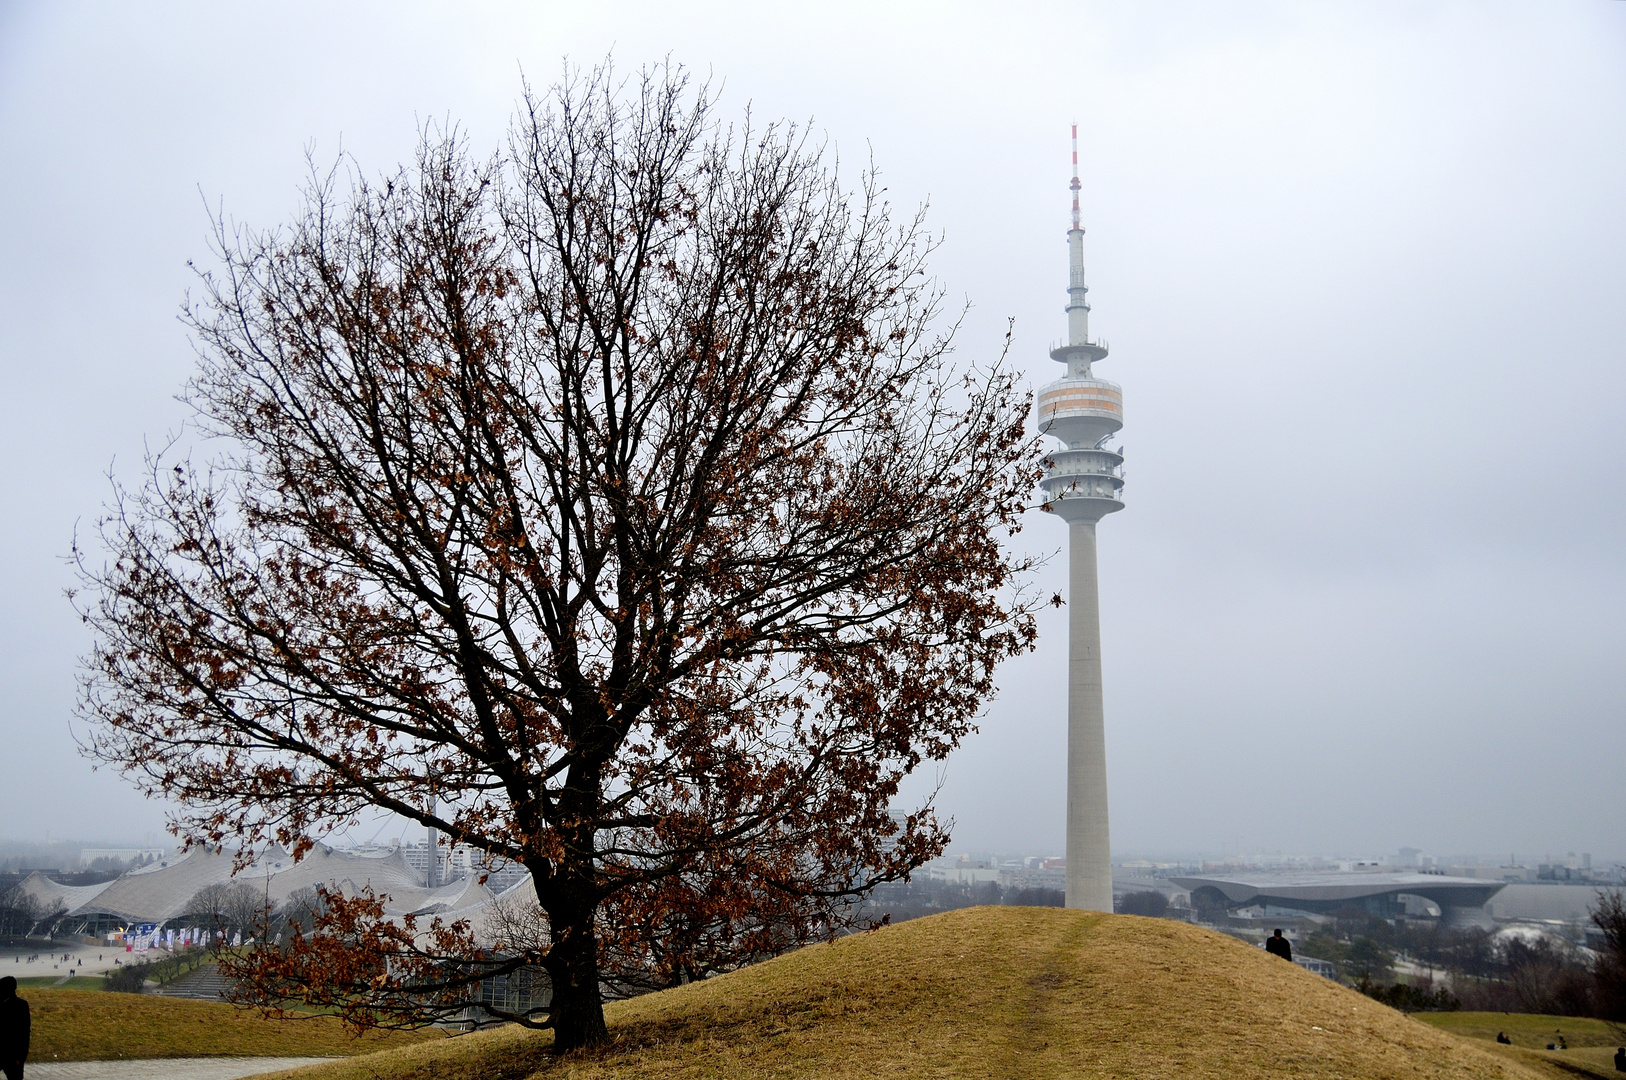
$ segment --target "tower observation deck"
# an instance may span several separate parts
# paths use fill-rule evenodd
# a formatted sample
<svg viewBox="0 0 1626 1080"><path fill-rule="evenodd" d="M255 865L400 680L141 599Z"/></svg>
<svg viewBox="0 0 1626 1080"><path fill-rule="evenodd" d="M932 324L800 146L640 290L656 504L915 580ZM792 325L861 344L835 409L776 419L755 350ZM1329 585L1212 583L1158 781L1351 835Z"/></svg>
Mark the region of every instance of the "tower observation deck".
<svg viewBox="0 0 1626 1080"><path fill-rule="evenodd" d="M1066 907L1111 912L1112 902L1095 526L1105 515L1123 509L1123 453L1106 445L1122 427L1122 394L1119 385L1094 377L1093 366L1109 354L1105 341L1090 341L1079 195L1077 124L1073 125L1072 221L1069 232L1068 343L1051 349L1051 358L1066 365L1064 377L1039 389L1036 406L1038 430L1062 443L1046 460L1044 508L1069 523L1069 634L1068 765Z"/></svg>

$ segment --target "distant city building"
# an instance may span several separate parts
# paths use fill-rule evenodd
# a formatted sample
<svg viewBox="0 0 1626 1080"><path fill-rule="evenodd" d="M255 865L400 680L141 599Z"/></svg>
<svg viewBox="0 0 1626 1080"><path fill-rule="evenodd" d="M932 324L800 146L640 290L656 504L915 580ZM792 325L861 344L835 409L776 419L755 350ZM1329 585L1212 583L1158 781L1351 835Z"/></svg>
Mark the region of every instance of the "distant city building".
<svg viewBox="0 0 1626 1080"><path fill-rule="evenodd" d="M1021 865L1001 869L999 883L1002 888L1016 890L1033 889L1066 891L1066 859L1057 857L1043 858L1034 857L1023 860Z"/></svg>
<svg viewBox="0 0 1626 1080"><path fill-rule="evenodd" d="M424 887L436 887L461 878L485 876L485 884L495 892L502 892L515 883L528 877L528 872L522 864L489 858L484 852L465 844L453 845L438 845L432 849L426 840L398 845L398 849L406 863L421 875ZM431 857L432 850L438 855L438 860ZM358 852L370 849L354 848Z"/></svg>
<svg viewBox="0 0 1626 1080"><path fill-rule="evenodd" d="M963 885L999 882L1001 870L989 860L960 856L951 862L946 860L928 864L927 870L929 881Z"/></svg>
<svg viewBox="0 0 1626 1080"><path fill-rule="evenodd" d="M1459 865L1444 866L1443 872L1448 876L1508 882L1536 881L1536 868L1515 866Z"/></svg>
<svg viewBox="0 0 1626 1080"><path fill-rule="evenodd" d="M1575 864L1544 864L1536 867L1535 880L1543 881L1589 883L1594 880L1589 856L1585 865Z"/></svg>
<svg viewBox="0 0 1626 1080"><path fill-rule="evenodd" d="M1572 924L1584 927L1590 924L1591 910L1597 900L1597 886L1584 882L1534 881L1508 883L1488 905L1491 915L1498 920Z"/></svg>

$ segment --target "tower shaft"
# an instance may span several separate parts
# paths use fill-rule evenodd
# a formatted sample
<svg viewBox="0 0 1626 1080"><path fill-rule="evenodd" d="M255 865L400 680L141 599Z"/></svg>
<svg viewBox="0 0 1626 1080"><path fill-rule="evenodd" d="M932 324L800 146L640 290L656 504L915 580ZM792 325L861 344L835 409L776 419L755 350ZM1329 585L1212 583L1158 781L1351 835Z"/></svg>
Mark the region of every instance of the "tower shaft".
<svg viewBox="0 0 1626 1080"><path fill-rule="evenodd" d="M1069 300L1066 310L1068 318L1069 345L1088 345L1088 317L1090 309L1087 300L1088 289L1086 285L1083 261L1083 248L1084 230L1076 227L1069 231L1070 266L1069 285Z"/></svg>
<svg viewBox="0 0 1626 1080"><path fill-rule="evenodd" d="M1111 912L1112 898L1097 564L1095 522L1080 521L1070 524L1069 586L1068 769L1065 902L1067 907Z"/></svg>

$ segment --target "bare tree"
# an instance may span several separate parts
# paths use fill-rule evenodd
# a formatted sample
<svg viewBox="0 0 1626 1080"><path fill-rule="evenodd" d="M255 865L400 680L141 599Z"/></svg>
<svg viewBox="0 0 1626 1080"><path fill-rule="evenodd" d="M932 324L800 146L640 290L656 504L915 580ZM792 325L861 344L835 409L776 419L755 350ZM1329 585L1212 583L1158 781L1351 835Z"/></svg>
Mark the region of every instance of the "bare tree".
<svg viewBox="0 0 1626 1080"><path fill-rule="evenodd" d="M316 930L240 973L265 996L297 995L342 1009L354 1023L415 1022L467 1006L478 979L539 964L554 984L547 1024L561 1050L605 1041L600 979L616 971L691 978L835 932L854 898L923 864L947 842L929 803L892 817L901 778L956 747L993 691L993 669L1034 640L1025 562L1007 553L1042 453L1025 431L1028 397L999 365L954 366L919 215L894 221L871 173L851 192L795 126L724 128L707 93L670 68L619 84L604 68L523 100L504 155L476 162L458 136L427 132L415 166L380 182L313 178L302 216L283 232L219 231L219 263L187 314L201 349L190 393L199 429L223 448L208 465L156 455L140 489L121 489L100 531L111 561L79 560L97 645L84 664L81 713L94 723L90 751L184 808L173 825L194 842L280 842L300 857L323 831L380 807L530 870L546 933L498 949L465 926L386 919L378 897L326 894Z"/></svg>
<svg viewBox="0 0 1626 1080"><path fill-rule="evenodd" d="M213 883L198 890L187 903L185 913L186 917L202 921L207 929L214 930L224 929L226 922L225 913L227 895L232 883Z"/></svg>
<svg viewBox="0 0 1626 1080"><path fill-rule="evenodd" d="M1626 894L1619 889L1599 890L1590 914L1593 922L1603 934L1603 948L1599 950L1593 966L1597 1015L1615 1025L1617 1032L1626 1037Z"/></svg>
<svg viewBox="0 0 1626 1080"><path fill-rule="evenodd" d="M63 922L68 918L68 906L63 898L56 898L51 901L51 906L43 913L35 932L42 932L54 936Z"/></svg>
<svg viewBox="0 0 1626 1080"><path fill-rule="evenodd" d="M324 910L323 899L315 888L305 887L292 891L283 902L280 913L283 927L290 932L305 934L312 932Z"/></svg>
<svg viewBox="0 0 1626 1080"><path fill-rule="evenodd" d="M0 936L13 937L24 937L30 935L43 916L43 910L37 898L25 891L20 887L14 887L0 896Z"/></svg>
<svg viewBox="0 0 1626 1080"><path fill-rule="evenodd" d="M235 932L246 938L252 936L264 937L266 928L274 911L274 906L263 891L241 881L215 883L200 889L187 904L186 915L201 920L209 930L224 934L228 938Z"/></svg>
<svg viewBox="0 0 1626 1080"><path fill-rule="evenodd" d="M255 939L263 940L267 937L269 926L276 912L276 906L262 888L257 889L243 882L237 882L232 885L224 899L222 914L225 922L234 932L233 936L240 933L244 940Z"/></svg>
<svg viewBox="0 0 1626 1080"><path fill-rule="evenodd" d="M1541 935L1529 941L1513 938L1503 943L1501 949L1507 982L1523 1010L1531 1013L1581 1016L1592 1015L1592 975L1572 944Z"/></svg>

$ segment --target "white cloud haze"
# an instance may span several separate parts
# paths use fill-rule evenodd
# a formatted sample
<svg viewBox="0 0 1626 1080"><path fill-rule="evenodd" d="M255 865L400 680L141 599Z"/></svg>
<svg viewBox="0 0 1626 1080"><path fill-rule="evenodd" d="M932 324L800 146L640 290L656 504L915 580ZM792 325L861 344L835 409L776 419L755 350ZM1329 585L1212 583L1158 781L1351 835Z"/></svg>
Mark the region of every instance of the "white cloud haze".
<svg viewBox="0 0 1626 1080"><path fill-rule="evenodd" d="M421 123L450 116L483 149L498 145L524 75L545 87L567 56L590 66L611 50L624 72L667 56L725 84L723 116L812 118L852 171L872 153L896 203L926 201L947 243L934 267L951 294L974 302L960 348L989 356L1015 317L1015 359L1036 386L1060 375L1045 350L1064 333L1069 120L1080 120L1093 329L1113 345L1099 372L1125 388L1128 509L1100 526L1107 731L1115 850L1148 852L1289 851L1591 852L1626 858L1626 541L1626 3L1555 0L1547 3L1083 3L1062 5L200 4L0 5L0 727L0 833L132 837L160 827L161 809L77 756L69 723L81 629L62 595L74 525L95 519L109 468L131 480L146 439L161 440L185 415L173 399L194 362L176 310L191 281L186 259L208 263L206 203L258 227L289 217L309 145L321 161L344 149L375 174L408 159ZM1001 670L1002 696L946 769L941 802L958 820L956 847L1060 851L1063 825L1065 618L1049 614L1038 652ZM1065 528L1037 513L1020 542L1060 550ZM1065 586L1062 559L1041 584Z"/></svg>

